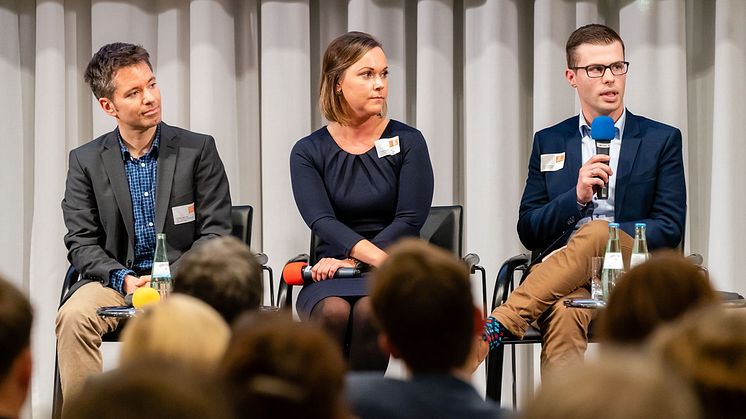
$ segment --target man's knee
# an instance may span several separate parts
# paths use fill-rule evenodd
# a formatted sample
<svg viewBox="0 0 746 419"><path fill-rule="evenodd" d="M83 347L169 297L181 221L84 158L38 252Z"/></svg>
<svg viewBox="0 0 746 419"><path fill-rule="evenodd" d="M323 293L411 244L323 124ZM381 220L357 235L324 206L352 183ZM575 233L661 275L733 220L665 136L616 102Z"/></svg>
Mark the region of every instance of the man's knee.
<svg viewBox="0 0 746 419"><path fill-rule="evenodd" d="M584 309L565 307L563 298L551 306L540 320L541 327L545 334L572 334L576 335L581 334L586 337L589 324L593 316L589 315L589 310Z"/></svg>

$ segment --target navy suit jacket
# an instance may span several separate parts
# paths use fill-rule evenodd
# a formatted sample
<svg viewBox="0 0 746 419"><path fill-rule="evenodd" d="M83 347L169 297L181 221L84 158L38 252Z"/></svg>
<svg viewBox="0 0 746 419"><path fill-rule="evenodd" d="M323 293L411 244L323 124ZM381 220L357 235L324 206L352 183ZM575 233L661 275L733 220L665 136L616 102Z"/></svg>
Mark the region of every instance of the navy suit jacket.
<svg viewBox="0 0 746 419"><path fill-rule="evenodd" d="M490 401L483 400L471 385L447 373L414 374L412 378L407 381L383 377L380 373L350 373L347 377L346 389L347 399L355 415L363 419L407 419L411 418L446 419L498 419L508 417L497 405Z"/></svg>
<svg viewBox="0 0 746 419"><path fill-rule="evenodd" d="M686 211L686 190L682 154L682 137L679 129L627 112L616 176L614 218L622 230L634 237L634 223L639 222L647 223L646 235L649 249L676 247L682 241ZM565 244L582 216L576 201L576 187L579 169L582 165L581 140L579 129L579 117L575 116L535 134L529 165L529 171L519 211L518 232L521 242L528 248L541 256ZM565 153L565 163L563 168L557 171L540 172L541 154Z"/></svg>
<svg viewBox="0 0 746 419"><path fill-rule="evenodd" d="M68 259L84 279L76 283L68 293L68 297L82 285L93 280L108 285L111 270L133 267L134 257L134 219L129 186L116 131L112 131L70 152L65 194L62 204L63 215L68 231L64 238L68 253ZM231 202L228 181L213 138L168 125L162 122L158 155L155 214L156 232L166 232L169 262L174 263L195 244L213 237L231 234ZM172 208L194 203L195 221L179 224L174 223Z"/></svg>

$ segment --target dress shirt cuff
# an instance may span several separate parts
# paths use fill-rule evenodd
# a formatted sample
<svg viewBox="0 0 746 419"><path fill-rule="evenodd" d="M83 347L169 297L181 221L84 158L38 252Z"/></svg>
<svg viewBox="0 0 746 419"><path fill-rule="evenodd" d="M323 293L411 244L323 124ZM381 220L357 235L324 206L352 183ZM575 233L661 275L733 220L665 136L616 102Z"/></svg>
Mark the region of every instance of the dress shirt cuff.
<svg viewBox="0 0 746 419"><path fill-rule="evenodd" d="M110 287L119 293L124 294L124 290L123 288L124 284L124 280L127 275L135 275L134 271L127 269L119 269L110 271Z"/></svg>

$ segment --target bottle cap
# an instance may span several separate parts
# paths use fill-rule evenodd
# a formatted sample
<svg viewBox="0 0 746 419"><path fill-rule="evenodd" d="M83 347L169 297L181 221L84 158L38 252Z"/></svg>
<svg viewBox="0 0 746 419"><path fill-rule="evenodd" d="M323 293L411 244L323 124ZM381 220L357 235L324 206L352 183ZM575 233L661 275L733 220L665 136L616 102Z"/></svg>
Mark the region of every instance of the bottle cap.
<svg viewBox="0 0 746 419"><path fill-rule="evenodd" d="M646 227L646 223L637 223L636 222L635 227Z"/></svg>
<svg viewBox="0 0 746 419"><path fill-rule="evenodd" d="M619 228L620 224L619 226L619 223L609 223L609 227L612 227Z"/></svg>

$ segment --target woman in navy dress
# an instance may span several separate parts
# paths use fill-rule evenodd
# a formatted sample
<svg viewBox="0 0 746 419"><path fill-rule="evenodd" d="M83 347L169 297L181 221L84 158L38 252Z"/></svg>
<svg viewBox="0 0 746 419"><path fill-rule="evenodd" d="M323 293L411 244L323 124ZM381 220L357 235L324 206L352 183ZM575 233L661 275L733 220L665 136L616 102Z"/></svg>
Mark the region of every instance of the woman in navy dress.
<svg viewBox="0 0 746 419"><path fill-rule="evenodd" d="M329 124L297 142L290 156L291 179L295 200L303 219L320 240L316 250L318 259L312 269L314 282L303 287L298 297L297 308L301 318L319 322L343 347L353 370L386 369L388 354L381 353L377 344L377 332L372 324L366 279L332 279L338 268L366 264L374 268L382 263L387 256L385 248L404 236L417 236L428 215L433 193L433 174L426 143L420 131L400 122L386 118L387 79L388 69L386 57L379 42L370 35L359 32L348 32L331 42L323 58L319 106Z"/></svg>

